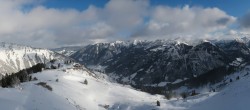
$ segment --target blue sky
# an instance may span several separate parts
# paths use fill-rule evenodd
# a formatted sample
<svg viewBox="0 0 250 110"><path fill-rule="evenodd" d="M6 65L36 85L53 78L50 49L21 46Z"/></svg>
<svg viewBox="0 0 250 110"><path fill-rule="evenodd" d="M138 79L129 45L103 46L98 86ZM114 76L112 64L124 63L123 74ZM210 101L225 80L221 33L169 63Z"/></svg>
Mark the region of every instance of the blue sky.
<svg viewBox="0 0 250 110"><path fill-rule="evenodd" d="M224 39L233 38L240 34L250 34L250 11L249 13L250 0L240 0L240 2L233 0L0 0L0 25L0 41L29 45L37 47L42 47L49 48L72 45L84 45L102 42L112 42L118 40L145 40L168 39L180 39L186 42L196 39Z"/></svg>
<svg viewBox="0 0 250 110"><path fill-rule="evenodd" d="M181 7L185 5L195 6L208 7L216 7L222 10L223 10L229 14L235 16L243 16L246 12L250 11L249 7L250 5L250 0L239 0L241 1L235 0L150 0L150 5L152 6L165 5L173 7ZM48 1L44 2L44 5L50 8L60 8L58 9L73 8L79 10L84 10L88 8L90 4L101 8L105 6L105 4L110 0L46 0Z"/></svg>
<svg viewBox="0 0 250 110"><path fill-rule="evenodd" d="M99 7L104 7L104 5L109 1L107 0L46 0L44 3L44 5L50 8L58 8L62 9L67 8L73 8L79 10L84 10L88 8L90 6L88 5L93 5Z"/></svg>

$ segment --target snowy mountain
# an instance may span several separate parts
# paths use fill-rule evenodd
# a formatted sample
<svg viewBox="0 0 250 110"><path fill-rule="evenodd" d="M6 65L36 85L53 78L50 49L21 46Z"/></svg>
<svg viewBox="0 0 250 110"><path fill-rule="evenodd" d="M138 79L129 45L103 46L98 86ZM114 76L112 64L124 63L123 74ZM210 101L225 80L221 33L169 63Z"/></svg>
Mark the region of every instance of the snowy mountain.
<svg viewBox="0 0 250 110"><path fill-rule="evenodd" d="M123 86L115 83L112 83L100 76L90 72L85 69L73 69L72 66L65 65L62 68L54 70L45 70L40 73L32 74L32 77L35 77L39 80L22 83L14 88L5 88L0 90L1 95L0 98L1 103L1 107L6 110L16 109L23 110L30 110L41 109L52 110L56 109L63 110L100 110L113 109L117 110L128 109L136 109L138 110L151 108L153 109L157 109L156 103L155 101L163 97L158 95L153 96L146 93L135 90L130 87ZM46 88L37 84L45 83ZM52 89L47 89L48 85ZM84 83L86 79L87 83Z"/></svg>
<svg viewBox="0 0 250 110"><path fill-rule="evenodd" d="M88 70L84 65L79 67L74 65L78 63L66 63L64 60L68 58L52 51L44 49L37 49L26 46L5 43L1 43L1 60L6 61L4 64L9 65L13 67L26 68L35 64L56 59L61 65L59 69L48 69L35 74L29 74L38 79L16 85L14 88L2 88L0 91L0 104L3 109L17 109L21 110L34 109L41 109L52 110L56 109L65 110L141 110L149 109L162 110L201 110L217 110L226 109L230 110L250 108L246 103L250 100L247 98L249 89L248 85L250 81L249 72L250 68L248 64L249 47L242 43L234 40L226 43L204 41L199 44L194 46L179 42L158 40L153 42L146 41L128 42L121 42L101 44L90 45L77 52L80 57L79 52L90 52L82 55L82 61L90 61L89 63L92 64L93 71ZM163 95L152 95L148 93L142 92L146 89L150 89L157 92L159 88L144 88L145 86L166 88L175 87L172 98L167 99L169 91L165 89L160 91L164 91ZM195 88L188 86L193 83L199 84L206 80L210 79L223 78L216 82ZM193 90L197 91L195 95L191 95ZM187 97L183 98L182 93L186 93ZM28 66L16 66L19 65L25 65L27 62ZM114 83L115 80L123 84ZM86 62L87 66L90 68L92 67ZM232 66L234 70L229 73ZM160 106L156 105L159 100ZM132 88L131 86L141 89ZM159 78L163 76L163 80Z"/></svg>
<svg viewBox="0 0 250 110"><path fill-rule="evenodd" d="M20 70L31 67L36 64L39 63L49 62L50 60L55 59L61 59L61 60L66 58L52 51L45 49L33 48L28 46L24 46L15 44L7 43L2 42L1 44L0 42L0 66L0 71L1 75L7 74L14 73Z"/></svg>
<svg viewBox="0 0 250 110"><path fill-rule="evenodd" d="M69 46L67 47L63 47L52 49L51 50L63 55L68 56L72 55L73 54L77 51L81 49L82 48L84 47L80 46Z"/></svg>
<svg viewBox="0 0 250 110"><path fill-rule="evenodd" d="M71 55L72 58L80 62L88 67L92 67L93 69L97 69L97 66L102 66L103 72L117 81L121 83L129 84L135 86L155 86L166 87L168 84L179 83L188 79L192 79L201 75L208 73L212 71L218 71L218 68L225 68L231 64L237 59L242 59L242 64L247 64L250 60L250 51L248 46L246 44L248 43L237 40L228 40L210 41L204 40L199 43L195 45L188 44L183 42L175 41L159 40L154 41L138 41L122 42L122 41L111 43L102 43L91 45L89 45L78 51L75 54Z"/></svg>
<svg viewBox="0 0 250 110"><path fill-rule="evenodd" d="M216 89L215 92L209 92L209 86L205 86L201 88L196 88L197 95L189 96L184 99L178 94L174 97L168 100L163 96L159 95L152 95L134 89L129 86L126 86L110 82L108 77L104 74L96 72L94 73L90 72L84 68L80 69L75 69L69 65L64 65L62 68L53 70L45 70L39 73L32 74L32 77L36 77L38 79L33 81L22 83L14 88L4 88L0 89L0 105L2 109L9 110L17 109L20 110L31 110L40 109L53 110L57 109L62 110L148 110L189 110L237 110L235 109L248 110L250 107L248 103L250 100L248 97L250 88L249 84L250 80L249 73L250 68L246 67L239 71L227 76L223 81L212 86L212 87ZM191 91L189 89L184 87L175 92ZM156 105L159 100L160 106ZM238 75L240 78L236 79Z"/></svg>

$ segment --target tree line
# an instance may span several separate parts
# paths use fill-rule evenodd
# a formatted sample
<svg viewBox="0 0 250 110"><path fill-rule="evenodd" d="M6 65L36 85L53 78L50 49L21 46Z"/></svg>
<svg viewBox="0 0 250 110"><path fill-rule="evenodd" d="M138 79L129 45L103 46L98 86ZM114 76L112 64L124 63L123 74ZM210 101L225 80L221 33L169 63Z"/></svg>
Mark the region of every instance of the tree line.
<svg viewBox="0 0 250 110"><path fill-rule="evenodd" d="M221 66L196 77L189 78L188 80L183 81L179 83L172 84L170 83L163 87L158 87L139 85L130 85L133 87L142 91L152 94L158 94L165 95L167 99L171 99L169 98L180 95L179 96L183 97L181 98L185 98L190 95L196 95L199 94L194 91L188 92L184 92L180 94L178 94L175 92L172 91L179 88L182 86L186 86L191 89L194 88L196 88L204 86L208 84L215 84L219 82L224 80L224 77L233 73L239 69L239 68L232 66ZM237 78L236 76L236 80L238 80L240 79L239 75ZM232 79L230 79L230 82L232 82ZM216 90L212 89L213 92Z"/></svg>
<svg viewBox="0 0 250 110"><path fill-rule="evenodd" d="M29 68L21 70L20 71L16 73L8 74L4 75L0 81L0 86L4 88L9 87L14 87L14 86L23 82L32 81L30 80L35 80L38 78L31 78L33 77L29 74L38 73L36 72L41 72L44 67L45 69L45 64L41 63L39 63Z"/></svg>

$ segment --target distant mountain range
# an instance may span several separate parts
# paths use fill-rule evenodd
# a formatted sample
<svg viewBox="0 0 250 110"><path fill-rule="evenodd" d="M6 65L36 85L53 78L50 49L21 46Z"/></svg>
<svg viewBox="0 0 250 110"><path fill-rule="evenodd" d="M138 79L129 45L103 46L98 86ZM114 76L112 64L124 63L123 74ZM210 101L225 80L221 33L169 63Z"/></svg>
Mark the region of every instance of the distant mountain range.
<svg viewBox="0 0 250 110"><path fill-rule="evenodd" d="M76 61L84 65L90 69L96 70L105 73L112 79L120 83L135 86L167 87L168 84L178 84L194 78L202 76L209 76L210 73L217 73L212 71L217 71L219 67L224 69L232 66L237 68L241 68L248 64L250 60L250 40L246 37L241 39L227 40L202 40L194 44L190 44L176 40L166 40L144 41L137 40L133 41L118 41L111 43L101 43L90 45L83 47L66 47L49 50L47 49L40 49L8 43L0 43L0 54L1 56L0 61L1 65L0 70L3 76L6 73L10 74L18 71L22 69L28 68L38 63L42 63L47 62L53 59L68 59L72 58ZM225 72L229 72L226 69Z"/></svg>
<svg viewBox="0 0 250 110"><path fill-rule="evenodd" d="M36 108L77 110L84 109L131 109L135 110L154 109L164 110L169 109L184 109L197 110L206 109L210 110L211 108L233 109L248 108L250 86L249 85L250 80L249 73L250 68L249 63L249 43L238 40L208 41L204 40L194 45L176 41L157 40L155 41L139 41L125 42L119 41L112 43L101 43L87 46L75 52L71 57L86 65L89 69L97 70L91 72L83 66L76 67L76 63L69 63L64 61L70 58L56 52L45 49L40 49L8 43L0 43L1 66L0 70L4 73L8 73L29 67L38 63L51 62L46 64L60 64L65 65L55 69L47 69L35 74L29 74L26 82L19 85L13 85L20 83L20 78L24 79L21 71L14 77L6 77L1 82L1 87L7 87L2 84L9 84L16 88L7 88L1 89L1 106L5 109L14 109L18 107L22 109L38 109ZM212 82L208 84L199 88L189 88L190 84L197 85L206 84L209 79ZM120 84L113 83L110 78L115 79L118 83L129 84L136 89ZM151 95L147 93L158 94L162 95ZM236 106L230 103L241 104ZM219 79L219 82L213 82ZM149 93L141 92L145 91Z"/></svg>
<svg viewBox="0 0 250 110"><path fill-rule="evenodd" d="M84 47L82 46L69 46L67 47L63 47L51 49L51 50L63 55L67 56L71 56L73 54L77 51L81 49L82 48Z"/></svg>
<svg viewBox="0 0 250 110"><path fill-rule="evenodd" d="M87 46L77 51L73 54L70 57L78 61L88 67L90 67L93 69L99 69L96 67L100 66L104 69L98 71L102 71L118 82L133 85L139 85L158 86L163 87L169 84L174 84L179 83L188 79L191 79L210 72L221 67L229 67L227 66L241 67L247 64L250 60L250 43L247 37L242 39L226 40L202 40L197 43L193 44L189 44L175 40L167 40L145 41L137 41L139 40L125 42L123 41L118 41L111 43L100 43Z"/></svg>

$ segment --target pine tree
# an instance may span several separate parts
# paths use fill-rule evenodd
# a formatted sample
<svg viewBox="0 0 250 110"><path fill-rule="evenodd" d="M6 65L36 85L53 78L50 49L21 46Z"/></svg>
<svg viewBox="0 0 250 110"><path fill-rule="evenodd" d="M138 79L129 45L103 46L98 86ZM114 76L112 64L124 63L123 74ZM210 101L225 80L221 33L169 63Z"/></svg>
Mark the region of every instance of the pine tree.
<svg viewBox="0 0 250 110"><path fill-rule="evenodd" d="M29 76L29 81L33 80L32 79L32 76Z"/></svg>
<svg viewBox="0 0 250 110"><path fill-rule="evenodd" d="M167 91L165 94L165 98L169 100L173 97L174 97L174 95L175 93L171 91Z"/></svg>
<svg viewBox="0 0 250 110"><path fill-rule="evenodd" d="M212 89L212 92L215 92L215 89Z"/></svg>
<svg viewBox="0 0 250 110"><path fill-rule="evenodd" d="M238 75L236 78L236 80L239 80L240 79Z"/></svg>
<svg viewBox="0 0 250 110"><path fill-rule="evenodd" d="M232 79L230 79L230 82L232 82Z"/></svg>
<svg viewBox="0 0 250 110"><path fill-rule="evenodd" d="M5 75L2 79L1 81L2 85L2 87L7 87L7 83L6 78L7 75Z"/></svg>
<svg viewBox="0 0 250 110"><path fill-rule="evenodd" d="M194 89L191 94L191 96L197 95L196 91Z"/></svg>
<svg viewBox="0 0 250 110"><path fill-rule="evenodd" d="M9 86L13 87L14 85L19 84L20 84L20 80L19 79L16 75L12 75L11 80L9 81L11 81Z"/></svg>
<svg viewBox="0 0 250 110"><path fill-rule="evenodd" d="M183 92L182 94L181 92L181 96L184 100L187 96L187 93Z"/></svg>
<svg viewBox="0 0 250 110"><path fill-rule="evenodd" d="M156 104L157 102L157 106L160 106L160 102L157 100Z"/></svg>
<svg viewBox="0 0 250 110"><path fill-rule="evenodd" d="M58 63L58 68L60 68L60 63Z"/></svg>
<svg viewBox="0 0 250 110"><path fill-rule="evenodd" d="M88 85L88 82L85 78L84 83L86 85Z"/></svg>
<svg viewBox="0 0 250 110"><path fill-rule="evenodd" d="M34 81L38 80L37 77L34 77L33 79Z"/></svg>

